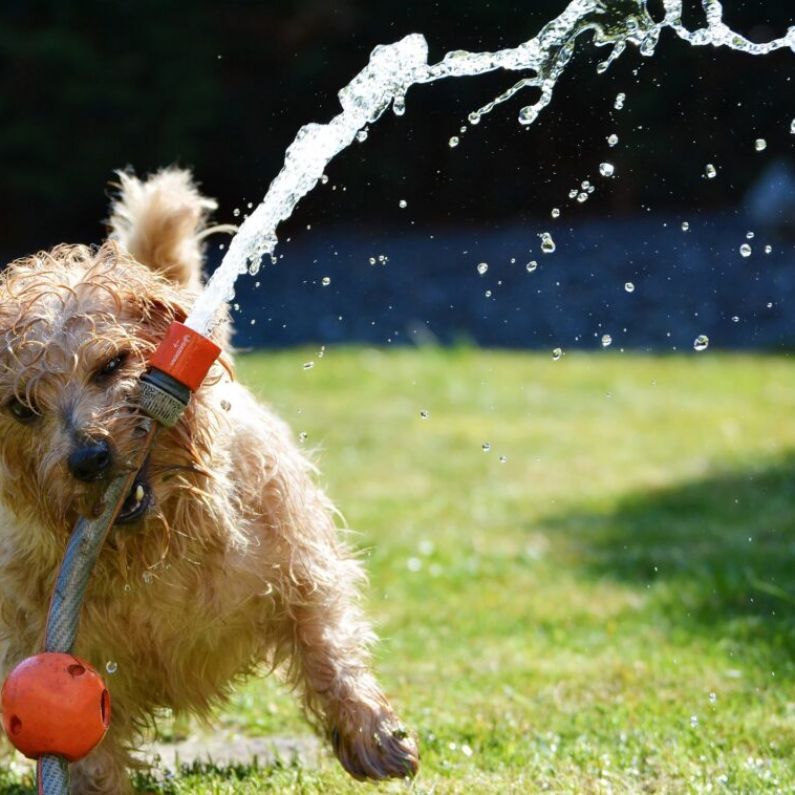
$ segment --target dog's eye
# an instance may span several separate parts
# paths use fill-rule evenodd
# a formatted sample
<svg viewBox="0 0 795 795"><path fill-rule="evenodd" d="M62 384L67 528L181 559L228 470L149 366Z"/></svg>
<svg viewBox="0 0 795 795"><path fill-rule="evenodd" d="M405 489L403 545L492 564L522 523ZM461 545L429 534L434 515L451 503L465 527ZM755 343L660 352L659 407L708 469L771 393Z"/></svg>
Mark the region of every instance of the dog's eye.
<svg viewBox="0 0 795 795"><path fill-rule="evenodd" d="M107 361L103 366L96 371L94 378L103 379L113 375L122 367L127 357L127 353L122 353Z"/></svg>
<svg viewBox="0 0 795 795"><path fill-rule="evenodd" d="M14 418L21 423L29 423L33 421L39 416L36 410L28 404L21 401L16 398L12 398L7 405L7 408Z"/></svg>

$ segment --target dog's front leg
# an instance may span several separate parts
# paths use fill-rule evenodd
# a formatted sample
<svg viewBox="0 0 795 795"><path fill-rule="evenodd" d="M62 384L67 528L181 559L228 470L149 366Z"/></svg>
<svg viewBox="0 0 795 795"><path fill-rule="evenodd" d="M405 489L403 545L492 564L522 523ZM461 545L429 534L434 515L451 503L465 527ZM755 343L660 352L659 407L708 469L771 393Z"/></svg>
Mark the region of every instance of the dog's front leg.
<svg viewBox="0 0 795 795"><path fill-rule="evenodd" d="M372 636L371 630L358 610L345 594L351 584L339 582L336 588L318 587L292 608L298 661L304 700L309 711L320 718L331 740L335 752L343 766L353 777L378 779L412 776L418 767L418 754L415 742L404 729L369 668L367 645Z"/></svg>
<svg viewBox="0 0 795 795"><path fill-rule="evenodd" d="M275 584L281 604L278 635L281 639L280 657L289 657L288 671L299 688L309 715L317 720L330 739L337 757L348 772L355 777L377 779L412 776L418 768L418 753L415 741L404 729L370 670L369 647L375 636L358 606L357 584L364 576L360 565L344 546L324 533L322 542L309 545L300 544L282 552L281 576Z"/></svg>

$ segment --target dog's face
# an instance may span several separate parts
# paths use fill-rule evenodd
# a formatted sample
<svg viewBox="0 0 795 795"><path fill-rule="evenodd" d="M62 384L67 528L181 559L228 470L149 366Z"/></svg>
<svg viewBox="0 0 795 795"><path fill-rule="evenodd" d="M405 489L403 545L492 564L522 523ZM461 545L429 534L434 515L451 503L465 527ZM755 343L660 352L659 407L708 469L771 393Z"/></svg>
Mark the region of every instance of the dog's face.
<svg viewBox="0 0 795 795"><path fill-rule="evenodd" d="M20 517L34 517L55 531L68 530L79 515L90 515L111 476L125 470L147 427L136 407L137 383L149 357L172 320L184 317L178 292L172 285L123 254L114 244L108 243L96 252L81 246L60 246L52 252L14 263L0 276L0 482L3 501ZM143 521L157 500L152 466L145 466L121 510L119 524Z"/></svg>

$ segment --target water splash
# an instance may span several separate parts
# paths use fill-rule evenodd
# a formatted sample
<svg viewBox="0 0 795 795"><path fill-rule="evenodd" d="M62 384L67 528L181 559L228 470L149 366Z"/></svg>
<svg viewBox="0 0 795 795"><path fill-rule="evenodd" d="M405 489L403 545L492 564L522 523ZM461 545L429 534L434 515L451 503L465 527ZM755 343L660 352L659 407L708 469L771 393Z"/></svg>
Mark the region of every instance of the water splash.
<svg viewBox="0 0 795 795"><path fill-rule="evenodd" d="M694 351L701 352L707 349L709 345L709 340L708 336L704 334L699 334L695 339L693 345Z"/></svg>
<svg viewBox="0 0 795 795"><path fill-rule="evenodd" d="M222 304L233 299L235 279L244 272L256 273L264 256L272 255L277 244L276 227L290 216L300 199L324 179L324 171L332 159L352 143L391 106L396 116L405 113L405 97L410 86L453 77L475 76L498 70L531 72L487 104L469 114L468 120L473 126L496 107L528 88L538 91L536 101L521 108L517 116L521 125L531 125L551 100L555 84L571 59L578 36L591 31L595 46L613 48L596 70L603 73L631 44L645 57L652 56L662 32L667 29L693 46L726 47L753 55L762 55L785 47L795 52L795 26L789 28L785 36L766 43L754 43L735 32L723 22L723 9L719 0L702 0L706 25L691 31L682 24L682 0L663 0L664 18L657 23L649 12L645 0L573 0L560 16L546 24L537 36L513 48L490 52L451 51L435 64L427 64L428 46L422 34L412 34L393 44L376 46L367 65L338 95L343 111L326 124L308 124L301 128L286 153L284 164L260 205L243 221L221 264L198 299L186 323L199 333L208 333Z"/></svg>

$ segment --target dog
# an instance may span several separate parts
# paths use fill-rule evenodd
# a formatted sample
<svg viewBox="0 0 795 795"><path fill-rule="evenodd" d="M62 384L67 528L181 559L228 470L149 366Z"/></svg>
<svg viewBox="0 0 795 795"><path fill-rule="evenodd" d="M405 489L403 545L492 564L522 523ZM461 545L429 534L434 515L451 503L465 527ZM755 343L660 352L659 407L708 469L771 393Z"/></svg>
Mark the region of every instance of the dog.
<svg viewBox="0 0 795 795"><path fill-rule="evenodd" d="M158 709L207 716L241 677L263 668L280 671L300 695L307 717L329 740L343 767L358 780L413 776L418 766L417 743L401 724L370 670L370 650L375 636L358 603L365 572L337 526L337 510L316 482L316 469L295 443L289 427L235 379L226 319L212 333L223 352L176 427L163 430L139 474L101 553L87 591L75 653L102 671L111 660L117 668L106 680L112 697L112 724L103 742L72 770L73 793L127 793L134 751ZM0 275L0 676L41 648L50 595L69 535L78 517L91 515L105 488L140 444L145 422L137 407L138 380L171 321L184 321L201 284L203 238L215 203L200 194L189 173L172 167L143 180L120 173L119 193L111 207L109 238L99 247L65 244L10 263Z"/></svg>

